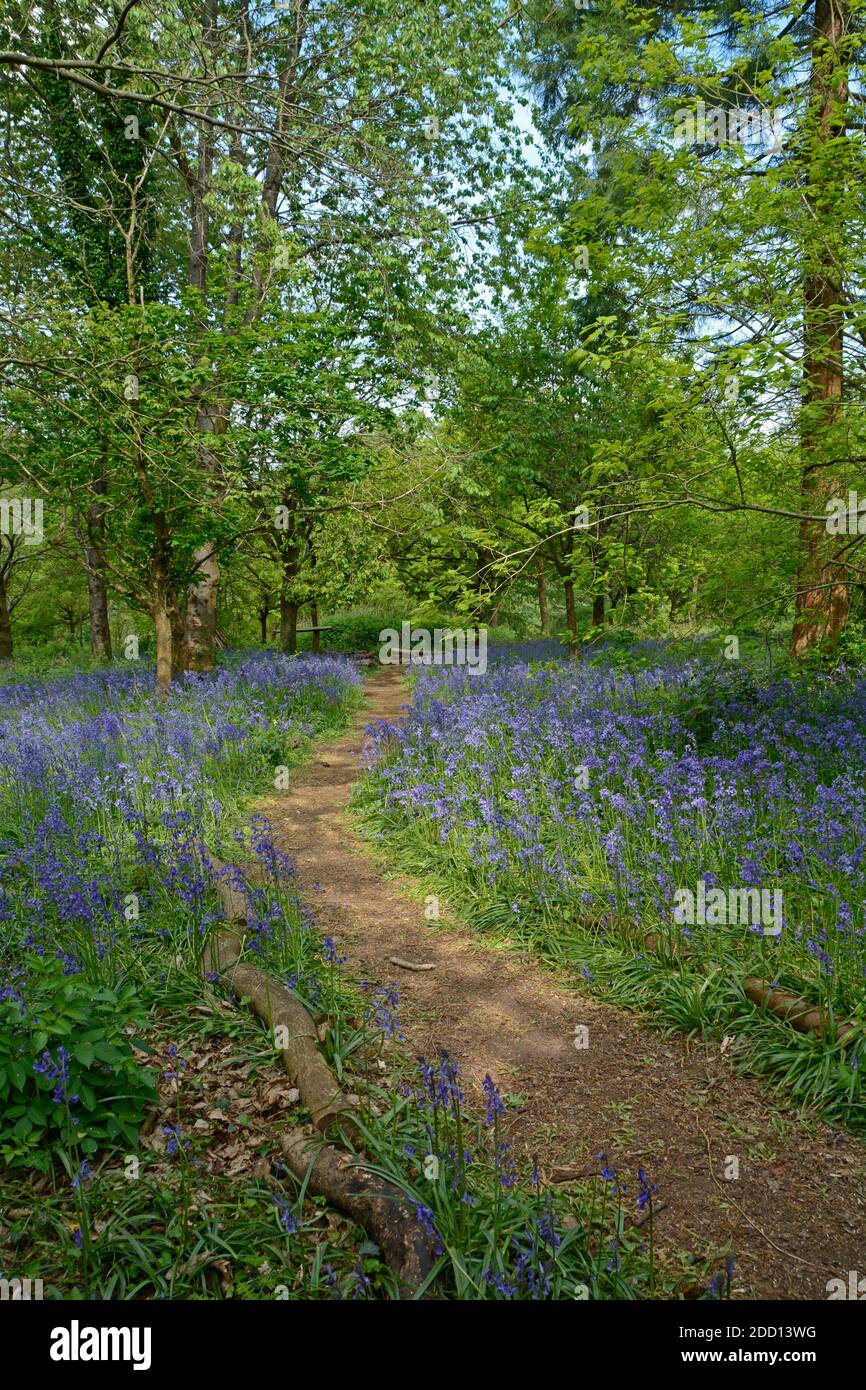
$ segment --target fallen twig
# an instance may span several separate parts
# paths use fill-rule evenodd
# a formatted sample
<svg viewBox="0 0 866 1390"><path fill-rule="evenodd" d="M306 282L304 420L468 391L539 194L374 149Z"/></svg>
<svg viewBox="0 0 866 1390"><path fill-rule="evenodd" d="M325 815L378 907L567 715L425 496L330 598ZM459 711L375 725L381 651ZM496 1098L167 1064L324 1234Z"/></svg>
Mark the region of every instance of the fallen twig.
<svg viewBox="0 0 866 1390"><path fill-rule="evenodd" d="M664 1201L657 1201L648 1206L644 1213L631 1223L631 1228L636 1229L640 1228L656 1215L662 1211L667 1209L669 1204Z"/></svg>

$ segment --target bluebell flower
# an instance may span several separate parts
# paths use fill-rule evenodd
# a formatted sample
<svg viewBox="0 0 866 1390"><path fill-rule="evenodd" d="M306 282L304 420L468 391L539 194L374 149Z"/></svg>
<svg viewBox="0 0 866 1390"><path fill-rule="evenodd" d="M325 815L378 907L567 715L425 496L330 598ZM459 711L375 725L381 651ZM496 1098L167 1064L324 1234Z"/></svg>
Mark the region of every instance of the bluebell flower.
<svg viewBox="0 0 866 1390"><path fill-rule="evenodd" d="M497 1088L489 1074L486 1074L482 1083L486 1104L485 1124L488 1126L493 1125L497 1118L505 1113L506 1107Z"/></svg>
<svg viewBox="0 0 866 1390"><path fill-rule="evenodd" d="M81 1163L77 1173L72 1180L72 1186L75 1190L87 1184L94 1177L94 1171L89 1161L85 1159Z"/></svg>

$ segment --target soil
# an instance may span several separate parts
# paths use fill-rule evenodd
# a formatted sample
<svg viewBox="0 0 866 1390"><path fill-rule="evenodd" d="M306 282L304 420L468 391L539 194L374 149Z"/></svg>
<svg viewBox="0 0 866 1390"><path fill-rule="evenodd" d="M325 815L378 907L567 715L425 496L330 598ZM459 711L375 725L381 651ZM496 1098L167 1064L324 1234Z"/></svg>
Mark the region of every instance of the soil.
<svg viewBox="0 0 866 1390"><path fill-rule="evenodd" d="M598 1170L601 1151L633 1194L639 1165L657 1185L656 1245L716 1260L729 1251L735 1259L734 1298L827 1299L827 1281L866 1269L866 1145L788 1110L767 1089L738 1075L720 1049L663 1039L635 1015L593 1000L535 960L509 951L454 921L426 921L420 885L387 877L351 822L347 802L358 774L367 723L398 719L408 697L397 673L386 669L368 679L366 706L342 738L316 751L311 763L293 773L290 788L261 807L272 821L276 841L293 859L322 931L334 937L356 977L375 983L400 981L400 1018L411 1050L428 1055L443 1047L459 1060L469 1096L488 1072L504 1094L522 1097L508 1113L514 1147L539 1158L543 1174L560 1180L563 1166L583 1175ZM414 973L389 962L394 955L414 963L433 963L436 969ZM575 1047L575 1025L587 1027L589 1047ZM726 1178L735 1157L740 1165L738 1179Z"/></svg>

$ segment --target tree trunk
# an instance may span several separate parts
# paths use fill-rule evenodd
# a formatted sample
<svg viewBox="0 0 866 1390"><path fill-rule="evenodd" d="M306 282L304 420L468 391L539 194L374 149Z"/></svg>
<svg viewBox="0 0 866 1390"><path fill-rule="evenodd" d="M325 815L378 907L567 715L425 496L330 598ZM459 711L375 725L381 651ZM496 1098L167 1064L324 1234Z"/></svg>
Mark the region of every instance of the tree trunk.
<svg viewBox="0 0 866 1390"><path fill-rule="evenodd" d="M314 591L314 595L310 601L311 624L314 629L318 628L319 620L318 600L315 596L315 586L317 557L312 526L308 525L306 529L307 557L307 562L311 572L311 587ZM321 645L319 632L314 630L312 634L311 647L313 654L319 654Z"/></svg>
<svg viewBox="0 0 866 1390"><path fill-rule="evenodd" d="M5 663L11 661L13 657L13 638L5 573L0 570L0 663Z"/></svg>
<svg viewBox="0 0 866 1390"><path fill-rule="evenodd" d="M89 557L87 574L90 641L90 648L93 658L103 663L109 663L112 658L112 647L109 620L107 592L104 580L101 575L90 567L91 562Z"/></svg>
<svg viewBox="0 0 866 1390"><path fill-rule="evenodd" d="M845 445L840 428L843 387L843 289L838 268L842 237L837 210L846 193L846 162L838 143L847 133L848 80L839 47L848 30L849 16L845 0L815 0L808 124L806 133L809 167L803 196L806 207L806 244L804 248L803 313L803 375L801 421L801 496L803 513L821 514L828 498L844 496L836 462ZM795 618L789 649L792 657L800 657L816 643L826 639L833 646L847 621L850 601L842 550L849 540L828 534L824 519L803 519L800 524L800 561L796 579Z"/></svg>
<svg viewBox="0 0 866 1390"><path fill-rule="evenodd" d="M213 670L215 657L220 569L214 540L207 540L194 551L195 579L188 589L183 650L184 668L197 671ZM197 406L196 427L203 440L197 450L204 485L211 497L219 495L219 460L215 450L205 440L225 434L228 422L225 410L215 402L200 398Z"/></svg>
<svg viewBox="0 0 866 1390"><path fill-rule="evenodd" d="M537 590L541 630L540 634L543 638L549 636L550 628L550 617L546 568L542 564L537 573Z"/></svg>
<svg viewBox="0 0 866 1390"><path fill-rule="evenodd" d="M288 524L277 535L277 550L280 558L281 578L279 605L280 613L280 627L279 650L284 653L295 654L297 650L297 623L299 604L296 598L289 598L295 592L294 585L300 569L301 553L297 529L296 508L295 499L287 494L282 505L286 508Z"/></svg>
<svg viewBox="0 0 866 1390"><path fill-rule="evenodd" d="M697 575L693 577L692 586L692 597L689 610L689 620L690 626L694 629L697 625L698 596L700 583L699 577Z"/></svg>
<svg viewBox="0 0 866 1390"><path fill-rule="evenodd" d="M194 551L195 579L188 589L186 619L183 643L183 661L185 669L207 671L213 668L216 642L217 604L220 575L214 541L208 540ZM210 221L207 197L210 190L214 151L212 129L203 123L199 131L199 145L195 177L189 187L190 211L188 282L204 301L207 285ZM225 432L228 422L225 410L207 396L207 387L196 390L196 429L203 438L198 453L204 487L211 496L219 495L218 457L206 441ZM205 0L202 9L205 44L212 49L215 42L217 15L216 0ZM202 328L206 316L202 310Z"/></svg>
<svg viewBox="0 0 866 1390"><path fill-rule="evenodd" d="M260 624L260 638L262 646L265 646L267 642L267 627L270 610L269 606L261 606L258 610L258 616Z"/></svg>
<svg viewBox="0 0 866 1390"><path fill-rule="evenodd" d="M107 590L105 581L104 540L107 482L107 446L103 444L101 454L101 464L98 476L93 481L89 489L94 498L87 510L85 534L83 538L85 566L87 575L90 646L92 656L101 663L109 663L112 658L112 646L109 618Z"/></svg>
<svg viewBox="0 0 866 1390"><path fill-rule="evenodd" d="M592 625L598 627L603 626L605 621L605 599L604 595L597 595L593 597L592 614Z"/></svg>
<svg viewBox="0 0 866 1390"><path fill-rule="evenodd" d="M166 597L163 591L155 596L153 613L156 635L156 688L162 695L167 694L170 687L173 673L172 652L173 645L171 616L166 604Z"/></svg>
<svg viewBox="0 0 866 1390"><path fill-rule="evenodd" d="M156 639L156 690L162 694L167 694L173 678L182 673L183 615L171 580L165 541L152 554L150 564L152 596L152 610Z"/></svg>
<svg viewBox="0 0 866 1390"><path fill-rule="evenodd" d="M572 659L576 659L580 652L580 643L578 637L574 585L572 579L566 579L564 583L566 614L566 620L569 636L569 654Z"/></svg>
<svg viewBox="0 0 866 1390"><path fill-rule="evenodd" d="M213 670L215 653L217 621L217 606L220 577L220 570L213 541L209 541L195 551L194 558L198 579L188 588L184 643L184 668L198 671Z"/></svg>
<svg viewBox="0 0 866 1390"><path fill-rule="evenodd" d="M186 633L185 614L175 601L170 607L172 679L177 679L189 668L186 650Z"/></svg>
<svg viewBox="0 0 866 1390"><path fill-rule="evenodd" d="M294 655L297 651L297 633L298 603L281 596L280 605L280 652Z"/></svg>

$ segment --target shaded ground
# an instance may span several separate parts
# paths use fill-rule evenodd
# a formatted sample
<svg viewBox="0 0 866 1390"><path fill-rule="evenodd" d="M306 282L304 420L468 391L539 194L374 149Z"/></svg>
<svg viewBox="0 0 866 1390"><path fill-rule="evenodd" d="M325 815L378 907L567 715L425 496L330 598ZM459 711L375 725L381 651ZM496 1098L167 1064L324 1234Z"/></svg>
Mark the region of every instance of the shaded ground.
<svg viewBox="0 0 866 1390"><path fill-rule="evenodd" d="M604 1150L632 1192L639 1164L658 1185L657 1200L667 1204L656 1220L656 1242L701 1254L731 1249L736 1259L735 1297L826 1299L826 1282L853 1269L866 1273L866 1148L852 1137L797 1119L775 1105L769 1092L735 1075L725 1056L661 1038L632 1015L585 997L529 958L499 949L466 928L426 922L416 884L412 895L382 873L349 822L347 805L364 742L364 726L375 718L396 719L407 697L396 673L385 669L369 679L367 705L346 735L318 752L310 765L293 772L290 790L265 804L278 844L292 856L322 929L336 938L355 976L377 983L400 980L402 1020L409 1044L418 1054L444 1047L459 1059L467 1082L477 1087L488 1070L502 1090L524 1098L509 1120L512 1142L539 1156L548 1175L558 1166L598 1170L593 1156ZM389 962L393 954L413 962L435 962L435 970L415 974ZM576 1050L573 1036L578 1023L589 1028L589 1048ZM724 1177L731 1156L739 1159L739 1180Z"/></svg>

